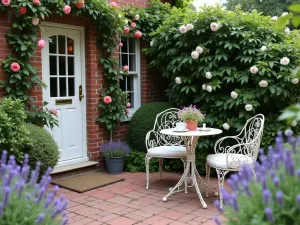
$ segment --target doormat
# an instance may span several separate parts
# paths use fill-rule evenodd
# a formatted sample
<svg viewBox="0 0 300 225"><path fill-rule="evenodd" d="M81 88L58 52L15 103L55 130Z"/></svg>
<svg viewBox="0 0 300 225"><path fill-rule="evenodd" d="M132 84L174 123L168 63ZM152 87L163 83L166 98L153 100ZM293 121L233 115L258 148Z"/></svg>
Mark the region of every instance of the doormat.
<svg viewBox="0 0 300 225"><path fill-rule="evenodd" d="M52 184L60 185L59 186L76 192L81 193L101 187L109 185L118 182L123 181L126 179L116 177L113 175L108 174L105 172L91 172L93 173L88 173L76 176L70 178L66 178L52 181Z"/></svg>

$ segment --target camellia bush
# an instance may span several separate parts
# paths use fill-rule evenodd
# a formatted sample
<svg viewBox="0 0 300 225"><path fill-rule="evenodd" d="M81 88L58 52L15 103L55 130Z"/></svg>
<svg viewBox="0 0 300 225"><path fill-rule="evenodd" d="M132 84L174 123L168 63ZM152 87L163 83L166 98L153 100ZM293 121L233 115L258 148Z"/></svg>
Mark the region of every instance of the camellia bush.
<svg viewBox="0 0 300 225"><path fill-rule="evenodd" d="M215 201L215 204L222 213L223 211L226 218L224 224L231 225L256 225L279 224L289 224L294 225L299 224L300 218L300 188L299 184L300 174L300 154L299 152L300 148L299 138L289 137L289 144L284 145L284 139L279 131L279 135L276 139L276 143L275 147L269 147L268 155L264 155L263 151L260 153L261 163L255 166L257 179L254 178L250 166L244 165L243 169L237 174L233 174L228 181L233 193L228 193L224 188L222 190L225 208L221 210L219 200ZM214 218L216 224L221 225L219 218Z"/></svg>
<svg viewBox="0 0 300 225"><path fill-rule="evenodd" d="M224 136L235 134L242 129L247 119L259 113L265 114L266 120L262 145L267 146L273 143L277 130L284 130L287 135L298 132L297 124L295 120L288 124L277 120L282 109L294 103L298 102L300 90L297 70L299 65L299 51L297 44L299 35L292 35L288 28L278 28L274 19L262 15L255 11L248 13L238 10L233 12L225 10L220 7L203 7L200 12L186 11L174 9L169 17L152 35L151 47L145 51L151 59L150 66L159 69L170 82L166 91L171 102L179 106L196 105L206 116L205 122L208 126L224 129ZM215 138L205 138L198 144L205 154L209 154L205 150L213 148Z"/></svg>

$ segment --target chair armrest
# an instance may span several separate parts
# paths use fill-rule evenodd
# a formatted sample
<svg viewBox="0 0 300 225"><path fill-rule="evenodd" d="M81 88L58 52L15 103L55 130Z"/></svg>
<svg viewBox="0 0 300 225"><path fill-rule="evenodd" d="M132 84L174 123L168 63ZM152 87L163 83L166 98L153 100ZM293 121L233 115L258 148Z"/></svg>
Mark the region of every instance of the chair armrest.
<svg viewBox="0 0 300 225"><path fill-rule="evenodd" d="M226 162L229 167L235 169L239 168L244 164L250 163L249 160L249 156L252 160L252 164L254 161L254 159L252 155L249 155L248 148L252 145L249 143L241 143L243 144L238 144L234 145L227 149L226 156ZM234 154L239 154L238 156Z"/></svg>
<svg viewBox="0 0 300 225"><path fill-rule="evenodd" d="M156 131L154 130L149 131L146 135L145 143L146 145L147 150L148 150L155 147L159 146L159 141L160 143L159 136L160 134Z"/></svg>
<svg viewBox="0 0 300 225"><path fill-rule="evenodd" d="M216 154L225 153L227 153L230 148L234 146L239 144L243 144L243 140L238 136L229 136L221 138L215 143L214 148L214 150ZM225 140L233 140L231 141L236 142L232 144L234 145L226 146L221 146L225 143L222 142Z"/></svg>

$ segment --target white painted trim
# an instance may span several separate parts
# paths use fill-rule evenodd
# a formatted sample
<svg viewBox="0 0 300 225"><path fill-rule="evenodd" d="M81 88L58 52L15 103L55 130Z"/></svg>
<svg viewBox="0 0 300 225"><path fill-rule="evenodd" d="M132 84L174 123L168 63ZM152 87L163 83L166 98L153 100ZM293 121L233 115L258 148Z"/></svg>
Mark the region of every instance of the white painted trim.
<svg viewBox="0 0 300 225"><path fill-rule="evenodd" d="M87 112L86 91L86 68L85 59L86 61L85 52L85 28L81 26L77 26L50 22L42 21L40 25L45 26L57 28L65 28L69 29L78 30L80 31L80 37L81 43L80 42L81 50L80 48L81 53L81 56L83 60L81 60L82 65L81 66L81 72L82 76L81 78L83 89L83 95L85 96L81 102L82 104L82 117L83 115L82 121L83 125L82 138L83 138L82 143L84 149L83 150L83 156L82 158L65 161L59 162L56 166L56 167L78 163L82 162L89 161L88 155L87 140L87 115L86 110ZM44 101L45 90L43 87L43 99ZM42 68L42 74L43 76L44 72ZM42 67L43 68L43 64Z"/></svg>

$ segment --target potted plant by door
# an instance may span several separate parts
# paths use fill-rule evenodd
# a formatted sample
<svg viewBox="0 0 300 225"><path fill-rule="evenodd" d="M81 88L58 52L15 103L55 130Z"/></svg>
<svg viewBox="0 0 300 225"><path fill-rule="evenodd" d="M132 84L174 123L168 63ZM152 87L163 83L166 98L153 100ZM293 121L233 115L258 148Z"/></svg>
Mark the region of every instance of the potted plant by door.
<svg viewBox="0 0 300 225"><path fill-rule="evenodd" d="M200 110L195 107L197 106L190 105L189 107L185 107L181 110L179 110L178 114L178 118L182 120L187 124L186 128L192 131L197 130L198 122L200 122L204 120L205 118L204 114L202 114Z"/></svg>
<svg viewBox="0 0 300 225"><path fill-rule="evenodd" d="M105 158L107 168L107 172L110 174L119 174L123 172L125 157L129 155L130 151L130 149L128 145L124 142L120 141L110 141L110 142L102 144L100 148L100 152L102 152Z"/></svg>

